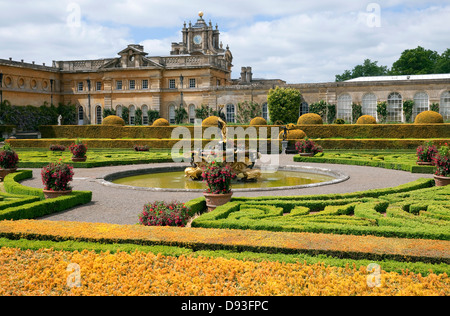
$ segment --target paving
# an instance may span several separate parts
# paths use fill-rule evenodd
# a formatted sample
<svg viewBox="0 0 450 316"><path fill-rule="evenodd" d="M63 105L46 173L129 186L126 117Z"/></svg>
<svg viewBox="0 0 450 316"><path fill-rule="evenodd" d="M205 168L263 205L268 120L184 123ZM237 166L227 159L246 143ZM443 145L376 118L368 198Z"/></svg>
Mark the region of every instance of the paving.
<svg viewBox="0 0 450 316"><path fill-rule="evenodd" d="M103 179L106 175L118 172L150 168L156 166L173 167L181 164L169 163L155 165L142 165L107 167L88 169L74 169L75 175L72 184L74 190L94 192L92 202L86 205L48 216L40 219L55 221L70 221L127 225L137 224L139 214L145 204L156 201L171 201L186 202L204 195L200 192L155 192L144 189L132 189L107 186L103 184ZM280 155L279 166L304 166L328 169L342 173L349 176L348 180L337 184L290 190L279 190L259 192L236 192L233 196L285 196L342 193L348 193L367 190L393 187L414 181L420 178L430 178L434 176L427 174L413 174L408 172L369 167L342 165L293 162L293 155ZM33 178L21 183L27 186L38 188L43 188L40 176L41 169L33 169Z"/></svg>

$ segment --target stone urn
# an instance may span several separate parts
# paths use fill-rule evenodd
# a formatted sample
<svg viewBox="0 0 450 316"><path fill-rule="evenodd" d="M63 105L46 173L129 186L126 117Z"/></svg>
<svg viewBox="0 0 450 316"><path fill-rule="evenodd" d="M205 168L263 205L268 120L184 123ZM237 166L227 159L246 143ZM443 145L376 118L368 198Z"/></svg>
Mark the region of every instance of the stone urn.
<svg viewBox="0 0 450 316"><path fill-rule="evenodd" d="M445 186L450 185L450 177L446 177L440 176L435 175L434 177L436 186L438 187L442 187Z"/></svg>
<svg viewBox="0 0 450 316"><path fill-rule="evenodd" d="M72 190L64 191L55 191L43 190L44 195L46 199L52 199L57 198L63 196L70 195L72 192Z"/></svg>
<svg viewBox="0 0 450 316"><path fill-rule="evenodd" d="M1 169L0 167L0 180L2 180L3 181L5 177L9 174L14 173L17 171L17 168L11 169Z"/></svg>
<svg viewBox="0 0 450 316"><path fill-rule="evenodd" d="M208 212L214 211L217 207L224 205L231 201L231 199L233 195L233 193L225 194L214 194L204 193L204 195L206 199L206 204L208 208Z"/></svg>

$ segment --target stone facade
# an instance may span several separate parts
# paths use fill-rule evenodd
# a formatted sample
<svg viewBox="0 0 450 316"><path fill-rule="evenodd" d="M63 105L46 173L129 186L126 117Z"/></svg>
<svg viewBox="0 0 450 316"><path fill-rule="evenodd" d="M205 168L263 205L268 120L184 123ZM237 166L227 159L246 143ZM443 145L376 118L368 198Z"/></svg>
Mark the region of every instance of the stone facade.
<svg viewBox="0 0 450 316"><path fill-rule="evenodd" d="M337 104L337 117L351 121L351 103L362 104L364 114L376 115L376 103L385 100L389 103L390 121L405 121L401 111L401 105L404 100L416 100L415 114L430 109L431 104L439 102L441 113L450 120L450 74L444 75L366 78L337 83L289 84L279 79L254 79L252 67L241 67L240 79L235 80L231 79L233 56L228 46L224 48L220 40L220 34L217 24L214 28L211 22L206 23L201 13L196 23L183 24L182 33L182 42L172 44L169 56L149 56L141 45L130 45L118 53L118 57L97 60L55 61L49 66L0 59L0 97L16 105L28 105L39 106L43 104L71 103L77 105L79 116L79 124L102 124L102 109L113 109L120 113L126 106L130 111L130 124L134 123L136 109L140 109L145 113L150 109L159 111L161 116L173 122L175 109L181 105L188 111L191 123L195 118L195 109L207 105L214 109L224 104L229 120L234 120L238 103L252 101L263 105L263 116L270 119L267 106L267 97L269 90L278 86L300 89L304 99L303 105L299 105L299 114L308 111L308 104L324 100L331 104Z"/></svg>

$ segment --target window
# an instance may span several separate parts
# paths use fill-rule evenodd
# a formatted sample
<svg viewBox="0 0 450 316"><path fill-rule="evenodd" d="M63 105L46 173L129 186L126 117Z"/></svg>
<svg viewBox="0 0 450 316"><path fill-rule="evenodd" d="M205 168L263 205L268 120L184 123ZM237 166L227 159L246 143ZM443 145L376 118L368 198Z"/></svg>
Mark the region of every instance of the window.
<svg viewBox="0 0 450 316"><path fill-rule="evenodd" d="M342 119L348 122L352 122L352 97L348 94L344 94L338 97L337 108L337 117L338 119Z"/></svg>
<svg viewBox="0 0 450 316"><path fill-rule="evenodd" d="M374 117L375 119L377 116L377 99L376 95L372 93L368 93L363 96L362 101L362 114L365 115L369 115Z"/></svg>
<svg viewBox="0 0 450 316"><path fill-rule="evenodd" d="M231 123L235 123L235 117L236 115L235 110L235 106L232 104L228 104L227 106L227 110L226 114L227 122Z"/></svg>
<svg viewBox="0 0 450 316"><path fill-rule="evenodd" d="M428 111L429 109L429 97L427 93L421 92L422 93L417 93L414 97L413 119L419 114L425 111Z"/></svg>
<svg viewBox="0 0 450 316"><path fill-rule="evenodd" d="M402 96L398 93L391 93L388 97L387 111L388 113L388 121L393 122L402 122L402 118L403 116L402 112L403 108Z"/></svg>
<svg viewBox="0 0 450 316"><path fill-rule="evenodd" d="M116 89L118 90L122 90L123 84L124 83L120 80L119 79L116 83Z"/></svg>
<svg viewBox="0 0 450 316"><path fill-rule="evenodd" d="M189 79L189 88L196 88L196 79Z"/></svg>
<svg viewBox="0 0 450 316"><path fill-rule="evenodd" d="M78 85L78 91L81 92L84 90L84 86L83 82L79 82Z"/></svg>
<svg viewBox="0 0 450 316"><path fill-rule="evenodd" d="M190 105L189 108L189 119L191 124L194 124L195 123L196 115L195 109L196 109L195 105Z"/></svg>
<svg viewBox="0 0 450 316"><path fill-rule="evenodd" d="M176 89L176 83L175 79L169 79L169 89Z"/></svg>
<svg viewBox="0 0 450 316"><path fill-rule="evenodd" d="M149 119L148 115L149 109L147 105L143 105L142 107L142 111L143 115L142 122L144 126L147 125L149 125Z"/></svg>
<svg viewBox="0 0 450 316"><path fill-rule="evenodd" d="M102 108L101 106L97 106L96 109L96 121L97 125L101 125L102 123Z"/></svg>
<svg viewBox="0 0 450 316"><path fill-rule="evenodd" d="M147 80L143 80L142 83L142 89L149 89L149 81Z"/></svg>
<svg viewBox="0 0 450 316"><path fill-rule="evenodd" d="M300 116L305 115L303 114L308 114L309 112L309 104L306 102L302 102L301 107L301 111Z"/></svg>
<svg viewBox="0 0 450 316"><path fill-rule="evenodd" d="M132 105L131 107L130 105L129 112L129 117L130 125L135 125L136 121L136 109L134 105Z"/></svg>
<svg viewBox="0 0 450 316"><path fill-rule="evenodd" d="M84 110L82 106L79 106L78 109L78 125L83 125L84 123Z"/></svg>
<svg viewBox="0 0 450 316"><path fill-rule="evenodd" d="M169 120L170 124L174 124L176 123L175 120L175 106L173 105L172 104L169 108Z"/></svg>
<svg viewBox="0 0 450 316"><path fill-rule="evenodd" d="M262 106L262 117L267 121L269 121L268 104L268 103L264 103Z"/></svg>
<svg viewBox="0 0 450 316"><path fill-rule="evenodd" d="M130 80L129 83L129 89L131 90L135 90L136 87L135 80Z"/></svg>
<svg viewBox="0 0 450 316"><path fill-rule="evenodd" d="M440 113L444 118L446 120L450 118L450 91L446 91L448 92L443 93L441 97L440 108Z"/></svg>

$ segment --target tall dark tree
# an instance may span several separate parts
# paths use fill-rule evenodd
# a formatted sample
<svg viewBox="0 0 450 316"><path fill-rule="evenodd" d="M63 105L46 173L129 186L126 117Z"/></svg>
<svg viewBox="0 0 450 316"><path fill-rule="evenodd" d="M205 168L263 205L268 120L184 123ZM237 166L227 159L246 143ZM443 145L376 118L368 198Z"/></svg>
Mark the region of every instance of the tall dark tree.
<svg viewBox="0 0 450 316"><path fill-rule="evenodd" d="M450 73L450 49L447 49L439 58L436 63L435 72L436 74L449 73Z"/></svg>
<svg viewBox="0 0 450 316"><path fill-rule="evenodd" d="M394 63L392 68L390 74L395 75L410 75L431 74L435 73L436 64L440 56L436 51L428 50L420 46L414 49L405 50L401 55L399 59Z"/></svg>
<svg viewBox="0 0 450 316"><path fill-rule="evenodd" d="M360 77L379 76L388 75L388 66L379 66L377 61L371 61L370 59L366 59L363 64L355 66L352 71L347 70L341 75L336 75L336 82L340 82Z"/></svg>

